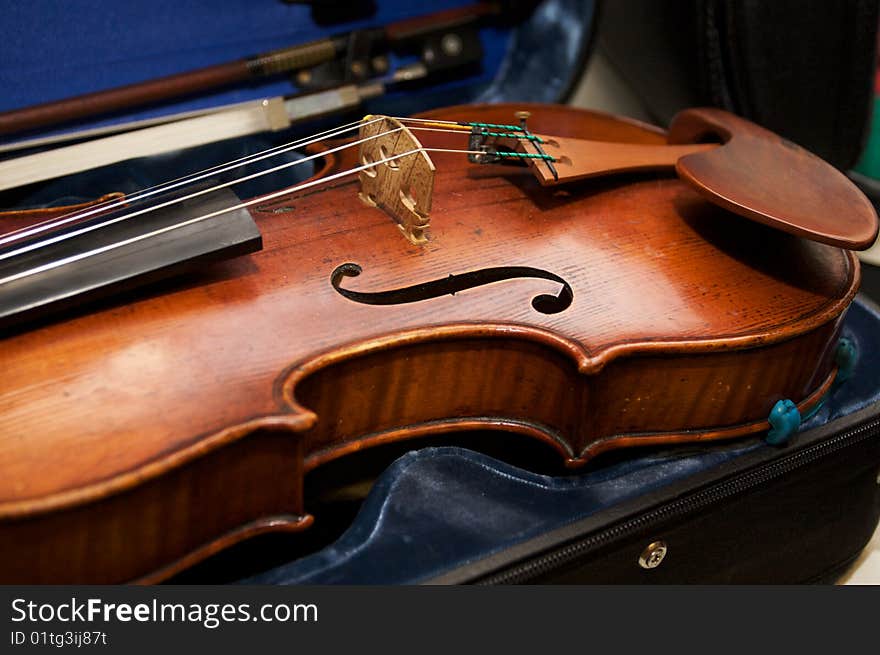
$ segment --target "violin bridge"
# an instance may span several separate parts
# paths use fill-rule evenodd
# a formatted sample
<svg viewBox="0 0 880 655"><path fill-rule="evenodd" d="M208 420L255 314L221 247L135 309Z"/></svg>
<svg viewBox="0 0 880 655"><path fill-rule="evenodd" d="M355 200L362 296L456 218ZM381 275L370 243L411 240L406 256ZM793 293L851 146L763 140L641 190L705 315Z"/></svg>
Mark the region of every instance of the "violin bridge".
<svg viewBox="0 0 880 655"><path fill-rule="evenodd" d="M432 199L435 168L434 164L412 132L396 119L384 116L367 116L360 130L360 165L367 167L359 172L361 200L368 205L380 208L392 217L406 238L412 243L418 245L426 243Z"/></svg>

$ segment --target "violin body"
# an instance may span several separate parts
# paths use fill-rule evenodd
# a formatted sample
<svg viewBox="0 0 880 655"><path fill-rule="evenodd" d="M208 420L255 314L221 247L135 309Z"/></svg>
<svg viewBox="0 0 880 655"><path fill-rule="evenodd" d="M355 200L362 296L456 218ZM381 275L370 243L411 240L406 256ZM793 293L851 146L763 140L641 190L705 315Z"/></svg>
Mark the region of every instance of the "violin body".
<svg viewBox="0 0 880 655"><path fill-rule="evenodd" d="M767 431L767 416L777 400L789 398L804 412L816 404L835 378L834 351L842 318L859 285L858 263L852 252L774 230L718 208L674 175L645 174L586 180L558 188L543 187L523 168L471 165L461 154L437 153L430 237L421 247L406 241L385 213L360 201L353 177L257 205L251 210L263 237L263 250L136 294L10 333L2 339L0 390L0 579L5 583L104 583L160 580L233 543L266 531L299 531L312 523L302 477L327 462L373 444L478 429L544 442L572 467L612 448L716 440ZM529 125L537 132L634 143L666 143L663 131L629 121L566 107L533 106ZM387 292L490 268L503 272L453 294L399 297ZM437 110L432 117L504 123L523 105L498 105ZM533 298L559 293L559 278L571 289L567 306L547 309ZM324 177L357 163L354 154L326 158ZM382 303L356 301L339 290L355 290Z"/></svg>

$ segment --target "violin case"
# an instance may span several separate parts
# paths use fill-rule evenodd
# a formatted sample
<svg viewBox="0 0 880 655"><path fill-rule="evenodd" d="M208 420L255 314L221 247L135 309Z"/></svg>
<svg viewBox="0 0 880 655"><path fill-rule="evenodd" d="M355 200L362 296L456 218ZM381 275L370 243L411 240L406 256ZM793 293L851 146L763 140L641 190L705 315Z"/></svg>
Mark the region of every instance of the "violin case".
<svg viewBox="0 0 880 655"><path fill-rule="evenodd" d="M601 456L575 473L561 468L541 452L511 445L490 435L471 435L379 448L353 463L328 467L319 479L307 481L328 518L308 535L259 537L173 577L172 582L277 584L554 583L798 583L833 581L860 554L880 519L880 307L861 294L846 315L843 333L856 355L817 411L782 445L757 437L710 445L632 449ZM372 2L375 13L335 22L334 3L234 0L217 7L166 0L90 3L90 9L43 1L6 6L0 61L0 111L193 68L313 38L417 15L423 9L401 0ZM367 103L363 111L403 115L451 104L510 101L567 102L602 29L603 4L589 0L544 0L523 22L480 30L484 56L481 68L426 88L398 91ZM317 121L284 133L230 140L194 151L139 159L0 195L0 207L13 208L74 204L113 191L131 192L201 167L242 156L322 128ZM89 127L291 92L284 80L206 94L79 124ZM870 79L851 81L844 124L824 106L815 123L851 127L833 154L839 158L857 149L869 111ZM869 3L845 25L861 43L872 42L876 32L877 3ZM705 27L730 3L684 2ZM835 70L866 70L874 52L854 51ZM431 10L467 4L448 0L432 3ZM197 25L200 45L193 48L193 25ZM735 71L742 87L746 66ZM800 135L802 145L823 148Z"/></svg>

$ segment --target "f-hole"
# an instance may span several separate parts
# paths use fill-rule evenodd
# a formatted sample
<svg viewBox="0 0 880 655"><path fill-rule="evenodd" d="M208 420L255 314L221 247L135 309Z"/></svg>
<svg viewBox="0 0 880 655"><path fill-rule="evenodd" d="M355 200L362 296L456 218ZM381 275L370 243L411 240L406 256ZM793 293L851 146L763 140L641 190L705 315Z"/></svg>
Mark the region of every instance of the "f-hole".
<svg viewBox="0 0 880 655"><path fill-rule="evenodd" d="M521 266L495 267L482 269L457 275L451 274L447 277L400 288L376 292L360 292L342 287L343 279L358 277L363 271L362 267L355 263L345 263L336 267L330 277L331 284L338 293L347 299L364 304L377 305L391 305L411 303L447 295L453 295L465 290L505 280L520 278L536 278L557 282L563 286L555 295L550 293L537 295L531 301L532 307L537 311L544 314L553 314L561 312L568 308L573 300L573 292L567 281L552 272L537 268Z"/></svg>

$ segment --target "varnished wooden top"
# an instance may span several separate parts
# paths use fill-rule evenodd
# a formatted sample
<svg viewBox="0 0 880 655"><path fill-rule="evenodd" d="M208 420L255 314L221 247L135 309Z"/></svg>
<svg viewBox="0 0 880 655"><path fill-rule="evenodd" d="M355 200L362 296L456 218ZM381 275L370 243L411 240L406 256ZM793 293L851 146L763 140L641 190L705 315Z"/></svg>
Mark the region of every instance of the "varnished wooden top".
<svg viewBox="0 0 880 655"><path fill-rule="evenodd" d="M683 156L676 164L677 173L712 202L751 219L796 235L845 248L859 250L867 248L876 240L878 232L877 214L871 202L845 175L806 150L752 123L717 109L703 108L684 110L674 118L670 127L669 141L674 144L698 142L705 139L720 138L725 144L712 150Z"/></svg>

